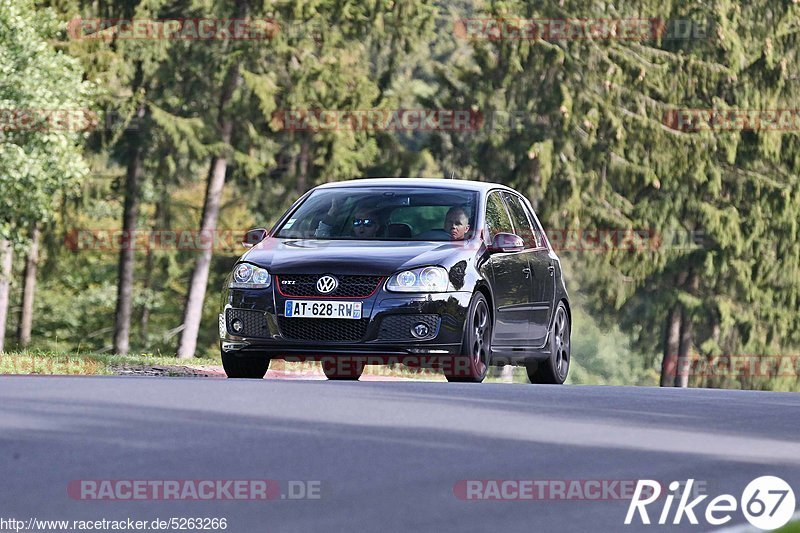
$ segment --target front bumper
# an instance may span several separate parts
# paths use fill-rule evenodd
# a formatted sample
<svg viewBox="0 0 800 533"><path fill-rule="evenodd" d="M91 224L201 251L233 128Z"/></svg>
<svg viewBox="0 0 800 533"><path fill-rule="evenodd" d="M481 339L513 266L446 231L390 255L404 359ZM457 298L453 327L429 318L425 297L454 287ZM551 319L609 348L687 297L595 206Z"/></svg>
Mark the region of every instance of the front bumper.
<svg viewBox="0 0 800 533"><path fill-rule="evenodd" d="M355 298L351 300L362 302L362 324L356 325L354 319L286 318L283 313L285 301L289 298L283 296L273 287L266 289L228 289L219 323L221 348L226 353L250 356L259 355L271 358L314 360L329 356L353 355L368 356L377 364L381 361L394 362L404 355L446 356L459 354L469 305L472 294L468 292L452 292L421 294L406 294L390 293L382 289L367 298ZM430 333L422 338L414 338L410 332L411 326L420 322L430 325ZM239 318L247 325L238 336L231 326L232 318ZM345 335L338 335L342 325L349 330ZM296 325L305 320L308 330ZM336 334L332 334L327 324L336 329ZM310 297L302 299L315 300Z"/></svg>

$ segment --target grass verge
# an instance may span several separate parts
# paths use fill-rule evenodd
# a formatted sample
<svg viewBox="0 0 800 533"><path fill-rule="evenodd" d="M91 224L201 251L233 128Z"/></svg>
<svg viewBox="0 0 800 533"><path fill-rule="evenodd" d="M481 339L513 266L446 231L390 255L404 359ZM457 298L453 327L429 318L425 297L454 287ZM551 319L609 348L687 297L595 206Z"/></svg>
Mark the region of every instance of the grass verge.
<svg viewBox="0 0 800 533"><path fill-rule="evenodd" d="M125 356L117 355L86 353L62 353L39 351L29 351L25 352L0 353L0 374L63 375L114 375L120 373L120 369L132 368L173 367L182 367L188 365L218 365L219 361L203 358L197 358L190 360L179 359L175 357L156 356L147 354L131 355ZM182 375L179 371L174 375Z"/></svg>
<svg viewBox="0 0 800 533"><path fill-rule="evenodd" d="M800 521L793 521L778 529L773 533L800 533Z"/></svg>
<svg viewBox="0 0 800 533"><path fill-rule="evenodd" d="M189 360L153 354L119 355L88 353L62 353L43 351L18 352L0 353L0 374L38 375L149 375L184 376L200 376L222 371L220 359L208 358L194 358ZM364 374L371 376L442 381L446 380L441 372L433 369L407 367L399 364L391 366L370 365L365 368ZM311 375L322 374L319 362L288 362L276 360L269 366L272 371ZM527 379L523 368L515 368L513 375L513 383L525 383ZM490 371L485 382L507 382L507 378L502 377L500 371Z"/></svg>

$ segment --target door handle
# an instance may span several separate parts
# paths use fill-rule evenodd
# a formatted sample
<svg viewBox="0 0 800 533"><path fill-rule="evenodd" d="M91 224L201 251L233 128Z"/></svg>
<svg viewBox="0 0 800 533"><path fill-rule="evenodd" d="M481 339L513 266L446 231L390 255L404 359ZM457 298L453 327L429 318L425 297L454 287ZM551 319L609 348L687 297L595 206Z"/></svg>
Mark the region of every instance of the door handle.
<svg viewBox="0 0 800 533"><path fill-rule="evenodd" d="M529 278L531 273L531 269L528 267L526 267L521 270L525 273L525 278L527 279Z"/></svg>
<svg viewBox="0 0 800 533"><path fill-rule="evenodd" d="M552 276L554 275L555 268L552 264L548 266L548 270L551 277Z"/></svg>

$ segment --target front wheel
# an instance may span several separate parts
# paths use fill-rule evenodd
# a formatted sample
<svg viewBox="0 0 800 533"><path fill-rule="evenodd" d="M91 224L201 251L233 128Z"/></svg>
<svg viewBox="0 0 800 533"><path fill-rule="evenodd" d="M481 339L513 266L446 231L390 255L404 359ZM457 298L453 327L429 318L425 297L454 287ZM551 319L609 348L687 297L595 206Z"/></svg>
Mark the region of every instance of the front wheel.
<svg viewBox="0 0 800 533"><path fill-rule="evenodd" d="M492 328L491 317L485 296L478 291L472 298L469 308L460 355L456 357L452 368L445 368L444 375L449 382L468 382L479 383L483 381L487 375L491 354L491 340Z"/></svg>
<svg viewBox="0 0 800 533"><path fill-rule="evenodd" d="M223 367L228 378L263 379L269 367L270 360L265 357L241 356L222 352L221 355Z"/></svg>
<svg viewBox="0 0 800 533"><path fill-rule="evenodd" d="M550 333L550 355L548 359L526 364L527 373L531 382L537 384L563 384L566 379L569 370L571 353L570 348L570 340L571 326L569 316L563 302L559 302L555 315Z"/></svg>

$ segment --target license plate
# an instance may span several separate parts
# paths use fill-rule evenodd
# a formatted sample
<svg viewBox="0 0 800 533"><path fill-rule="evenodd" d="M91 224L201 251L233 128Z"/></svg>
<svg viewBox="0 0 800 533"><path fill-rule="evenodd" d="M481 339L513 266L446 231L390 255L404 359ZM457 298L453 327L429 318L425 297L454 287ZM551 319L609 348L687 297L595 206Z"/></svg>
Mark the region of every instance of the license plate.
<svg viewBox="0 0 800 533"><path fill-rule="evenodd" d="M362 317L362 302L331 302L308 300L287 300L285 303L285 317L324 318L359 319Z"/></svg>

